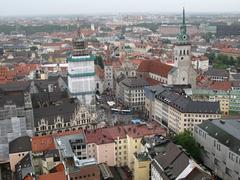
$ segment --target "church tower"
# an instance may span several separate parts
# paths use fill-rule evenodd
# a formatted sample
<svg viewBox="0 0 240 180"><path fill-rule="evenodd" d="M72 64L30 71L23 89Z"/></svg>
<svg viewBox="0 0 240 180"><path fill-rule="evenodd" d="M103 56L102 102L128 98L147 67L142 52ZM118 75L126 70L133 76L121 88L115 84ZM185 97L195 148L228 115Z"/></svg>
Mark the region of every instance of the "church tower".
<svg viewBox="0 0 240 180"><path fill-rule="evenodd" d="M191 84L194 88L196 84L196 73L193 67L192 68L191 57L191 45L188 34L187 33L187 27L185 17L185 10L183 7L183 14L182 23L180 27L180 31L178 35L177 36L177 40L175 44L174 43L173 56L173 60L175 69L172 81L172 84Z"/></svg>
<svg viewBox="0 0 240 180"><path fill-rule="evenodd" d="M72 54L68 59L68 85L71 96L76 97L80 100L80 103L85 105L88 106L94 106L95 100L95 69L94 62L95 58L89 51L87 47L87 43L84 38L84 36L80 33L80 29L77 38L73 40L73 50Z"/></svg>

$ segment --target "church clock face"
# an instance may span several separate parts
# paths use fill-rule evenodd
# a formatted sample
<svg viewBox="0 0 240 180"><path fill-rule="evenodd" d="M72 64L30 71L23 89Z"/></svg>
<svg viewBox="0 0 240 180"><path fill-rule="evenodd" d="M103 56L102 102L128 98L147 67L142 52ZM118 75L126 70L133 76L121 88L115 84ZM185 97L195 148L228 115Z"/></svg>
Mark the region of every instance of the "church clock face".
<svg viewBox="0 0 240 180"><path fill-rule="evenodd" d="M187 39L187 35L183 35L182 38L185 42Z"/></svg>

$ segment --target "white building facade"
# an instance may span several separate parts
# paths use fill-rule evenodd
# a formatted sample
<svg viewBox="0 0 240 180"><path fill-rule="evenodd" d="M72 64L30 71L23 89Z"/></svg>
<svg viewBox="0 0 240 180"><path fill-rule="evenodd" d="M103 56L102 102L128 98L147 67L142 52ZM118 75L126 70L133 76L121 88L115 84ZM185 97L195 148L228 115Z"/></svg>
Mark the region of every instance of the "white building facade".
<svg viewBox="0 0 240 180"><path fill-rule="evenodd" d="M72 56L68 59L68 81L69 91L71 95L71 96L76 97L80 100L81 104L90 105L94 103L95 93L95 75L94 56L90 55L86 48L86 44L84 40L80 39L77 39L74 43L74 48Z"/></svg>

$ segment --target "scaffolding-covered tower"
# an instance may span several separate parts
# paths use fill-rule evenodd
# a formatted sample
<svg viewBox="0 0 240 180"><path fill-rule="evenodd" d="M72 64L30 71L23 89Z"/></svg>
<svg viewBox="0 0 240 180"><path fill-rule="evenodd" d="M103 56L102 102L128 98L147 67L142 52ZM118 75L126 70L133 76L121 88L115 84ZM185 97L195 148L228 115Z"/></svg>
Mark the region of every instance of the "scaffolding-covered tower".
<svg viewBox="0 0 240 180"><path fill-rule="evenodd" d="M80 36L80 32L77 38L73 40L73 51L69 58L68 59L68 81L69 91L71 95L71 96L76 97L78 98L81 104L88 106L94 106L95 104L95 69L94 64L95 56L93 56L89 50L88 50L86 41L84 39L83 35Z"/></svg>

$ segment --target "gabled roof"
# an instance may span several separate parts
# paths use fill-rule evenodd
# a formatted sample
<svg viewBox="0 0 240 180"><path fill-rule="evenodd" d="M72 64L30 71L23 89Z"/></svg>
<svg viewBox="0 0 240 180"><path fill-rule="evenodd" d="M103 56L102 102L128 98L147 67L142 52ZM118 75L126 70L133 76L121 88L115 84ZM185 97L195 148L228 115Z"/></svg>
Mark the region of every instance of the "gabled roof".
<svg viewBox="0 0 240 180"><path fill-rule="evenodd" d="M216 76L227 77L228 78L229 77L229 73L225 70L219 69L210 69L204 73L204 75L209 76Z"/></svg>
<svg viewBox="0 0 240 180"><path fill-rule="evenodd" d="M9 143L9 154L21 152L24 152L31 151L32 148L31 145L30 137L28 136L22 136L20 137L19 137Z"/></svg>
<svg viewBox="0 0 240 180"><path fill-rule="evenodd" d="M165 135L166 131L162 128L155 124L152 123L147 126L148 125L135 125L117 126L107 128L97 129L93 131L87 131L85 135L86 135L87 144L88 143L105 144L109 143L113 143L117 138L122 139L126 138L128 134L128 136L134 138L138 138L146 136L158 134L161 135Z"/></svg>
<svg viewBox="0 0 240 180"><path fill-rule="evenodd" d="M121 83L130 88L144 87L149 85L147 81L145 79L141 78L127 78L125 79L121 82Z"/></svg>
<svg viewBox="0 0 240 180"><path fill-rule="evenodd" d="M240 155L240 121L238 120L234 120L229 119L225 120L209 120L205 121L197 126L203 130L208 133L208 135L216 139L221 143L226 146L232 151L239 155Z"/></svg>
<svg viewBox="0 0 240 180"><path fill-rule="evenodd" d="M216 81L212 83L209 87L209 89L216 90L222 90L226 91L230 90L232 86L231 82L227 81Z"/></svg>
<svg viewBox="0 0 240 180"><path fill-rule="evenodd" d="M156 74L163 77L167 78L169 73L173 67L173 66L168 65L160 62L161 61L153 60L145 60L141 62L137 70L139 72L144 72Z"/></svg>
<svg viewBox="0 0 240 180"><path fill-rule="evenodd" d="M45 119L48 121L49 125L53 125L54 124L54 120L59 116L63 118L64 118L64 122L69 122L72 117L73 117L74 113L78 106L78 104L69 100L69 102L63 102L62 104L58 105L52 105L45 107L36 108L33 110L34 118L34 126L37 127L38 127L38 122L42 121L41 120L41 119Z"/></svg>
<svg viewBox="0 0 240 180"><path fill-rule="evenodd" d="M164 178L164 180L167 179L172 179L169 177L175 177L175 178L183 172L185 168L189 165L189 158L183 151L178 148L176 144L174 144L171 142L170 141L166 147L165 152L156 156L153 165L161 174ZM163 169L163 170L161 169L162 167ZM161 167L158 166L160 165Z"/></svg>
<svg viewBox="0 0 240 180"><path fill-rule="evenodd" d="M177 90L165 89L167 90L160 92L162 93L157 94L156 98L161 101L173 107L179 111L181 112L188 113L201 113L220 114L220 107L219 102L215 102L199 101L194 101L189 97L176 91Z"/></svg>

